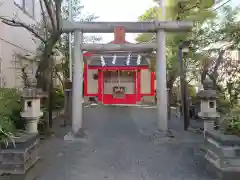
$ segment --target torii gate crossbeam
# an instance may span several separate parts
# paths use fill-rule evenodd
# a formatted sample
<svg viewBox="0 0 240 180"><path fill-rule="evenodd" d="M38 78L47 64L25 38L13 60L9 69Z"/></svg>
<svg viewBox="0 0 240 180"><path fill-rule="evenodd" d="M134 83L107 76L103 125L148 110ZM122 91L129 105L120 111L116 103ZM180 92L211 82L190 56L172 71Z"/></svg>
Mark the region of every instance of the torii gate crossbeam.
<svg viewBox="0 0 240 180"><path fill-rule="evenodd" d="M192 22L174 21L151 21L145 22L147 21L139 22L73 22L66 20L62 21L63 32L70 32L78 30L82 31L84 33L112 33L115 27L119 26L124 27L125 31L129 33L154 33L161 29L166 31L167 32L179 32L184 31L182 32L190 31L192 28L193 24Z"/></svg>
<svg viewBox="0 0 240 180"><path fill-rule="evenodd" d="M158 129L164 132L168 132L168 113L167 109L168 103L168 96L166 82L166 66L165 43L165 32L172 32L191 31L193 24L192 22L172 21L162 21L140 22L77 22L63 21L62 24L63 25L62 30L64 32L74 32L74 49L73 58L74 62L73 71L72 94L72 125L73 133L79 132L82 128L82 103L83 99L82 95L83 81L83 50L97 50L101 51L112 50L116 51L127 50L131 51L131 49L135 51L145 52L157 48L156 78L157 80L157 93ZM113 29L119 26L123 26L127 32L133 33L156 32L157 34L157 44L146 44L124 45L116 45L112 44L108 45L90 44L83 44L83 33L109 33L113 32ZM164 4L164 0L159 0L159 5L162 10L159 19L165 15Z"/></svg>
<svg viewBox="0 0 240 180"><path fill-rule="evenodd" d="M106 51L123 51L140 52L150 52L157 49L157 44L155 43L145 43L141 44L82 44L82 50L85 51L103 52Z"/></svg>

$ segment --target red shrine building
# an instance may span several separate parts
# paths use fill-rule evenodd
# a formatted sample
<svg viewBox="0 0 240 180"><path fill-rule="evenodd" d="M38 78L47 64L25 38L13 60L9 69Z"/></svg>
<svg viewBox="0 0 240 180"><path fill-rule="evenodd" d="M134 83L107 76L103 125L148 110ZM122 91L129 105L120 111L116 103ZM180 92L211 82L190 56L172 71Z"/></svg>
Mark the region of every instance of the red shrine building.
<svg viewBox="0 0 240 180"><path fill-rule="evenodd" d="M140 103L143 101L153 101L155 96L155 74L149 70L150 61L146 55L132 52L110 52L95 52L84 52L84 75L83 73L84 80L84 97L94 97L99 102L106 104L135 104ZM114 39L111 43L115 44L119 44L130 43L125 40L125 29L122 27L116 27L114 30Z"/></svg>

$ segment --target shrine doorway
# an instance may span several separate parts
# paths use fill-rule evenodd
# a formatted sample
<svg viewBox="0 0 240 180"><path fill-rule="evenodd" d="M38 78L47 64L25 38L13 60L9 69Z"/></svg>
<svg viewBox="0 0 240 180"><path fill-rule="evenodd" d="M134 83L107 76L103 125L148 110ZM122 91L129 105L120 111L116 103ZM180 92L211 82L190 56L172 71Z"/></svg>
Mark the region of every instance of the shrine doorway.
<svg viewBox="0 0 240 180"><path fill-rule="evenodd" d="M103 73L103 81L102 79L103 87L102 96L103 104L136 104L137 100L137 88L136 83L137 75L136 70L125 70L117 69L115 70L104 70Z"/></svg>

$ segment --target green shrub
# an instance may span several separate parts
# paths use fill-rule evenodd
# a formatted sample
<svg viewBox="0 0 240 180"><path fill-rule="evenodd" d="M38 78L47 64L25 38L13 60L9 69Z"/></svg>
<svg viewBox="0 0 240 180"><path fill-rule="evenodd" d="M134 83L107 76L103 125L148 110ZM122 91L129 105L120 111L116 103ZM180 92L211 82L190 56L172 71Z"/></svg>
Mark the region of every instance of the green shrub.
<svg viewBox="0 0 240 180"><path fill-rule="evenodd" d="M194 86L190 85L188 85L188 96L191 97L196 97L197 92Z"/></svg>
<svg viewBox="0 0 240 180"><path fill-rule="evenodd" d="M0 88L0 141L3 142L7 142L7 139L12 138L14 133L18 127L24 128L24 123L20 118L20 113L22 109L21 97L20 92L15 89Z"/></svg>
<svg viewBox="0 0 240 180"><path fill-rule="evenodd" d="M52 102L53 110L55 110L62 109L64 106L64 94L63 90L59 87L55 87L52 94ZM44 112L48 112L49 110L49 104L48 99L44 98L46 99L42 99L41 104L41 110Z"/></svg>
<svg viewBox="0 0 240 180"><path fill-rule="evenodd" d="M240 116L233 116L229 121L227 126L226 129L226 133L229 133L235 135L240 136Z"/></svg>
<svg viewBox="0 0 240 180"><path fill-rule="evenodd" d="M53 93L53 107L55 110L60 109L62 109L64 106L64 93L63 89L59 87L55 87Z"/></svg>
<svg viewBox="0 0 240 180"><path fill-rule="evenodd" d="M228 99L224 99L224 98L220 96L217 100L217 111L222 114L226 114L230 113L231 105L230 101Z"/></svg>
<svg viewBox="0 0 240 180"><path fill-rule="evenodd" d="M225 133L235 135L240 136L240 107L238 106L234 108L233 108L230 113L226 116L221 124L221 129L224 130Z"/></svg>

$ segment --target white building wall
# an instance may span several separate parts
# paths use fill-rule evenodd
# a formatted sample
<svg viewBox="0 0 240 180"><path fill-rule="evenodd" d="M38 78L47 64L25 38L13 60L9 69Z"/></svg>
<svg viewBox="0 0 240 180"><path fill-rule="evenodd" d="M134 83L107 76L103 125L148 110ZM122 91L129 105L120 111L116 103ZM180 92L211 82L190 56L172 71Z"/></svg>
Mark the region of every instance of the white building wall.
<svg viewBox="0 0 240 180"><path fill-rule="evenodd" d="M90 94L94 94L98 93L98 80L93 79L94 74L98 74L98 70L93 69L93 70L91 69L90 71L88 68L87 76L87 80L88 92L86 92Z"/></svg>
<svg viewBox="0 0 240 180"><path fill-rule="evenodd" d="M1 62L0 68L1 86L12 88L16 87L19 88L22 86L22 77L21 68L24 64L28 64L29 71L30 75L35 73L36 66L32 62L26 61L19 61L17 54L20 54L24 56L27 55L30 57L34 57L35 53L36 53L36 49L39 45L39 41L28 31L21 27L12 27L0 22L0 64ZM25 0L29 3L30 1L34 2L34 6L35 10L34 16L31 16L18 6L16 5L14 1L19 2L23 0L1 0L0 11L0 15L9 18L14 18L26 24L34 24L41 19L41 10L39 0L35 0L35 2L31 0Z"/></svg>
<svg viewBox="0 0 240 180"><path fill-rule="evenodd" d="M140 73L141 77L141 93L142 93L146 94L151 93L151 80L150 82L151 78L151 74L150 70L146 69L143 69L143 71L142 69Z"/></svg>

